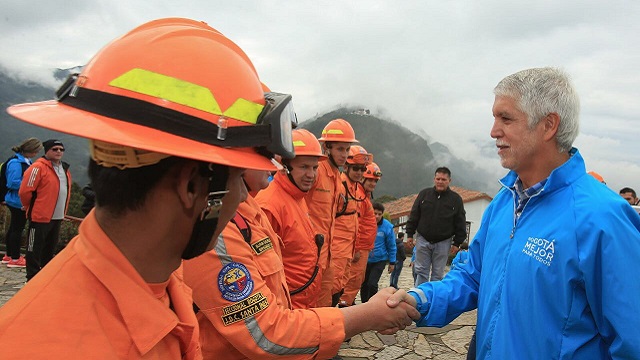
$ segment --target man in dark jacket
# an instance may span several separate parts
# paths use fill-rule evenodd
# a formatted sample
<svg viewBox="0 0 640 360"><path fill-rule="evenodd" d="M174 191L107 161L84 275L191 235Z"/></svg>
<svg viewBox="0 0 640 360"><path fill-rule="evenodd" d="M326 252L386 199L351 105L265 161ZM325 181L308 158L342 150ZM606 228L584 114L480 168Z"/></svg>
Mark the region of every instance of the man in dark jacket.
<svg viewBox="0 0 640 360"><path fill-rule="evenodd" d="M461 196L450 189L451 173L447 167L440 167L435 170L434 187L424 189L418 194L411 211L406 227L409 245L416 245L416 253L415 270L417 275L415 285L430 281L440 281L444 275L444 270L449 253L454 254L459 250L460 245L466 238L466 217ZM416 241L414 243L414 233Z"/></svg>

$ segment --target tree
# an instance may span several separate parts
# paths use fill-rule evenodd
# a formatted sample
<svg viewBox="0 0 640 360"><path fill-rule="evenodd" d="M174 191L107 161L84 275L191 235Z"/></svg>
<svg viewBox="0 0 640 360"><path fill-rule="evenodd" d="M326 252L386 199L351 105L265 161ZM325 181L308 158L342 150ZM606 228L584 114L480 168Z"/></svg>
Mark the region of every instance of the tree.
<svg viewBox="0 0 640 360"><path fill-rule="evenodd" d="M374 198L374 202L382 203L386 203L388 202L397 200L397 198L391 195L383 195L379 197L375 199Z"/></svg>

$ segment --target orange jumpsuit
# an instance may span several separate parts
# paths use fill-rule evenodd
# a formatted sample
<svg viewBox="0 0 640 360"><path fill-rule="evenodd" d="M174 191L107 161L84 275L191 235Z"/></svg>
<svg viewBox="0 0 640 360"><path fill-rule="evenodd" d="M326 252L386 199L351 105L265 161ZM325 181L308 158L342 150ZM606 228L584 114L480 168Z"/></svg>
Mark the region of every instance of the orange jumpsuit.
<svg viewBox="0 0 640 360"><path fill-rule="evenodd" d="M361 287L365 274L369 252L373 249L377 233L377 224L374 211L371 200L371 194L366 192L363 187L358 187L359 191L357 197L359 199L364 198L364 201L358 203L358 212L359 216L358 223L358 236L355 245L355 252L360 252L360 259L356 262L352 262L347 277L344 293L340 300L350 305L354 303L357 294Z"/></svg>
<svg viewBox="0 0 640 360"><path fill-rule="evenodd" d="M91 211L79 227L79 235L10 300L0 308L0 348L4 349L1 359L203 359L199 347L197 322L192 306L191 290L184 284L179 271L174 272L170 277L164 290L156 297L150 288L162 289L162 285L156 284L149 286L102 230Z"/></svg>
<svg viewBox="0 0 640 360"><path fill-rule="evenodd" d="M330 161L320 161L318 169L318 177L313 187L310 189L305 197L309 211L310 218L316 232L324 235L325 241L320 253L321 288L317 303L317 306L330 306L331 302L333 279L334 278L332 268L328 266L331 256L331 245L333 237L336 208L340 195L340 191L343 187L339 170L332 165Z"/></svg>
<svg viewBox="0 0 640 360"><path fill-rule="evenodd" d="M329 359L337 353L345 337L344 318L339 309L327 308L292 310L282 263L280 241L268 222L266 216L254 199L249 196L245 202L241 203L237 211L247 222L251 231L250 244L246 241L236 225L230 222L223 231L215 249L184 263L185 282L193 288L194 302L199 308L198 317L202 350L205 359L222 358L226 360L239 359L278 359L285 355L287 359Z"/></svg>
<svg viewBox="0 0 640 360"><path fill-rule="evenodd" d="M256 197L256 201L260 204L275 232L279 235L283 242L282 257L287 284L290 290L300 289L312 278L318 261L318 250L315 240L315 232L309 218L307 205L304 197L306 192L301 191L283 172L278 172L273 180L266 189L260 191ZM306 289L291 296L292 308L301 309L316 307L317 298L320 290L320 273L315 278Z"/></svg>
<svg viewBox="0 0 640 360"><path fill-rule="evenodd" d="M345 274L348 272L354 252L354 247L357 236L358 228L358 212L357 189L363 185L352 181L344 173L341 175L344 186L342 186L340 200L337 207L336 219L333 239L331 245L331 253L332 255L330 263L334 273L332 288L332 295L341 292L346 284Z"/></svg>

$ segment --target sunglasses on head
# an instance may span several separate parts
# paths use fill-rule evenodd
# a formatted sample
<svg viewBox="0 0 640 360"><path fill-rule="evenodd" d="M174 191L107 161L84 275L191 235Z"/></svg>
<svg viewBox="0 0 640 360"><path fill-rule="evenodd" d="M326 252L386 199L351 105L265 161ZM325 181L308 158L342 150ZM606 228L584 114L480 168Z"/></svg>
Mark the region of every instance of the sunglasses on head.
<svg viewBox="0 0 640 360"><path fill-rule="evenodd" d="M362 171L362 172L366 171L366 166L362 165L352 165L351 168L352 170L357 171Z"/></svg>

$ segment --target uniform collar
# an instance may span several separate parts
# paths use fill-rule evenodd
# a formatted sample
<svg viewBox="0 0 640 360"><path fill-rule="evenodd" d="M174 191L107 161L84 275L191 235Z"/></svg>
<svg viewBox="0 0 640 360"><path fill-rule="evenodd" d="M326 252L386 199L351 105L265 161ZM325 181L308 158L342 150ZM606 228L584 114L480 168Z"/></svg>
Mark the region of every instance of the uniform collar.
<svg viewBox="0 0 640 360"><path fill-rule="evenodd" d="M175 313L154 297L149 287L140 275L108 237L97 222L92 210L83 221L79 229L79 237L73 246L80 260L96 278L110 293L135 345L142 355L151 350L169 334L173 332L181 343L181 347L186 353L196 331L196 325L197 321L192 310L190 291L178 277L179 273L174 272L170 277L167 288Z"/></svg>
<svg viewBox="0 0 640 360"><path fill-rule="evenodd" d="M274 180L284 191L290 195L295 199L300 199L306 196L307 192L304 192L297 187L288 177L288 176L282 173L283 172L278 172L274 178Z"/></svg>

